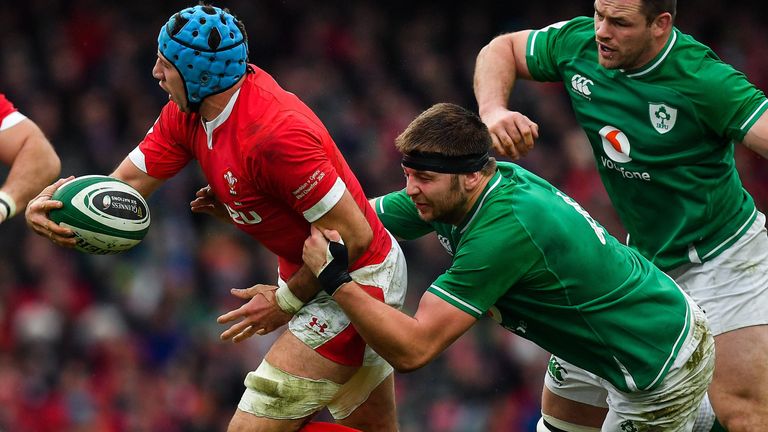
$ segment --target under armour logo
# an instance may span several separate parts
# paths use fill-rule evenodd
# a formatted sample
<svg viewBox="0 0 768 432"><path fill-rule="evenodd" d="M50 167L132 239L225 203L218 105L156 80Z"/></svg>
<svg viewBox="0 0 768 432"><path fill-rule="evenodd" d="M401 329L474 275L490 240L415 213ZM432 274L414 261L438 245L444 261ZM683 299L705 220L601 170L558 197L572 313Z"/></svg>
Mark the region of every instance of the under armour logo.
<svg viewBox="0 0 768 432"><path fill-rule="evenodd" d="M328 326L328 324L326 323L320 323L318 318L313 316L308 326L311 328L316 326L318 332L323 333Z"/></svg>

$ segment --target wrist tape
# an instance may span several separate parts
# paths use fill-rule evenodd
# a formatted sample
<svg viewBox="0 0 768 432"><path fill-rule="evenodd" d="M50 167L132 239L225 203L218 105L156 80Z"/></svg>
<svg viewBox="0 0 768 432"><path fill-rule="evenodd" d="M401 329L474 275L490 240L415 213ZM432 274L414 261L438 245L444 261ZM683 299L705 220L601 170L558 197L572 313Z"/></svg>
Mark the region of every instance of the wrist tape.
<svg viewBox="0 0 768 432"><path fill-rule="evenodd" d="M278 305L285 313L294 314L300 310L305 303L295 296L289 288L286 282L281 279L278 282L278 288L275 292L276 300Z"/></svg>
<svg viewBox="0 0 768 432"><path fill-rule="evenodd" d="M0 191L0 222L6 219L8 219L14 216L16 212L16 204L13 198L8 194L6 192Z"/></svg>

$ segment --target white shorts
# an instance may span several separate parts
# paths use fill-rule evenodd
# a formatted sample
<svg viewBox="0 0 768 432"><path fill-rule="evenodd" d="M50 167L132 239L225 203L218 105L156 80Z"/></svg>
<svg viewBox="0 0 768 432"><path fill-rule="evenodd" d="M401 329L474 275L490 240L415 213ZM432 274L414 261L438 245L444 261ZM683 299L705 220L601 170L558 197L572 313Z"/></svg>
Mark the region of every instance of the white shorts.
<svg viewBox="0 0 768 432"><path fill-rule="evenodd" d="M327 294L321 291L318 295L303 306L294 316L289 324L289 330L300 340L323 356L340 364L351 366L371 365L379 363L380 356L367 346L339 305ZM355 282L374 297L398 309L402 309L407 287L407 270L405 258L397 241L390 236L392 245L390 251L382 263L363 267L349 273Z"/></svg>
<svg viewBox="0 0 768 432"><path fill-rule="evenodd" d="M699 406L711 381L714 368L714 341L711 333L707 326L705 314L692 303L693 317L693 331L689 333L674 363L659 386L649 391L623 392L602 378L552 355L545 379L546 388L562 398L609 409L601 431L650 430L691 431L693 426ZM551 374L557 375L556 380Z"/></svg>
<svg viewBox="0 0 768 432"><path fill-rule="evenodd" d="M367 400L371 392L391 374L394 368L366 344L337 303L327 293L321 292L298 311L289 323L289 331L300 340L324 357L343 365L360 367L348 382L340 386L334 382L322 387L325 394L319 391L302 399L300 406L294 406L289 409L280 408L279 404L272 404L269 397L263 397L254 383L259 382L260 370L249 373L245 381L246 389L237 408L255 415L272 418L302 418L326 406L335 419L344 419ZM360 268L350 273L351 277L372 296L398 309L402 309L407 287L407 271L405 258L397 241L390 235L392 247L386 257L381 263ZM301 386L301 378L270 368L268 379L275 381L288 380L283 388ZM262 365L261 370L270 365Z"/></svg>
<svg viewBox="0 0 768 432"><path fill-rule="evenodd" d="M697 303L706 313L712 331L715 336L729 331L752 326L768 324L768 239L765 226L766 216L759 212L756 219L746 233L733 245L711 260L701 264L688 264L667 272Z"/></svg>

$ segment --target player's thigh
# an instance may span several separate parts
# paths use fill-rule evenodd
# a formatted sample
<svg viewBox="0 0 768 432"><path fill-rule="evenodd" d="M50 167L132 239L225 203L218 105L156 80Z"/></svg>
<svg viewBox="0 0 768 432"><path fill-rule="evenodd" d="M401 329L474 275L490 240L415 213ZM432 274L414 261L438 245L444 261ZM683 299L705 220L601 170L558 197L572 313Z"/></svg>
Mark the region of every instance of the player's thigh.
<svg viewBox="0 0 768 432"><path fill-rule="evenodd" d="M716 355L714 378L710 388L710 399L716 411L745 408L749 405L763 409L768 411L768 325L761 325L734 330L715 337Z"/></svg>
<svg viewBox="0 0 768 432"><path fill-rule="evenodd" d="M285 331L274 343L265 357L265 360L275 367L287 373L305 378L329 380L343 385L357 371L357 367L342 365L324 357L300 340L290 331Z"/></svg>
<svg viewBox="0 0 768 432"><path fill-rule="evenodd" d="M297 432L308 419L272 419L263 417L259 417L255 415L238 409L235 413L230 422L227 432L252 432L256 431L263 432Z"/></svg>
<svg viewBox="0 0 768 432"><path fill-rule="evenodd" d="M337 420L340 424L362 430L374 430L384 432L397 432L397 416L394 389L394 374L390 373L370 394L367 400L357 407L348 417Z"/></svg>
<svg viewBox="0 0 768 432"><path fill-rule="evenodd" d="M608 409L603 407L594 406L565 398L554 393L544 385L542 396L542 413L550 417L572 424L590 427L600 429L606 416Z"/></svg>
<svg viewBox="0 0 768 432"><path fill-rule="evenodd" d="M303 423L325 407L334 399L344 383L356 372L358 368L339 364L325 358L300 341L289 331L285 331L275 342L258 368L247 375L245 381L246 388L228 430L230 432L253 431L288 432L297 430Z"/></svg>

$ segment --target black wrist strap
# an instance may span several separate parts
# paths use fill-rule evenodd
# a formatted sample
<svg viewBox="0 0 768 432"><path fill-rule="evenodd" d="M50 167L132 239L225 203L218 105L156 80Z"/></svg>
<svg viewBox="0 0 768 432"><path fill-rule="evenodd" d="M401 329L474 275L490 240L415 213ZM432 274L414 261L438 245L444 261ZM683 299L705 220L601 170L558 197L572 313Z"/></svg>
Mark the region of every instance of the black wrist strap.
<svg viewBox="0 0 768 432"><path fill-rule="evenodd" d="M334 241L330 241L328 245L327 255L328 262L323 270L317 276L320 283L323 289L328 295L333 296L338 289L344 284L353 281L348 271L348 252L346 246L342 243Z"/></svg>

